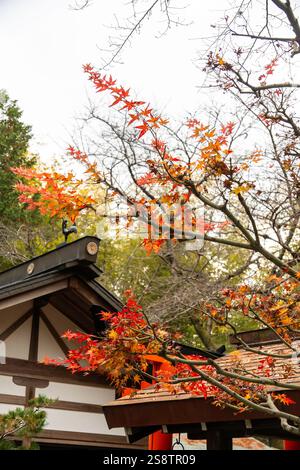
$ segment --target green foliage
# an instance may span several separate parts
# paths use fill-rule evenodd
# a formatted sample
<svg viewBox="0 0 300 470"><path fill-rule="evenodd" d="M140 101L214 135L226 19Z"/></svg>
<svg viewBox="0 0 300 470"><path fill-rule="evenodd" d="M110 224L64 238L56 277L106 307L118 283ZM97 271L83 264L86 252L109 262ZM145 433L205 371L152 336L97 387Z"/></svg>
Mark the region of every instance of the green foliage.
<svg viewBox="0 0 300 470"><path fill-rule="evenodd" d="M121 240L117 241L111 240L103 240L100 245L98 261L99 265L104 271L101 281L105 284L108 289L114 290L117 295L121 296L126 289L131 289L135 294L137 298L141 300L144 306L148 305L162 294L164 282L163 280L170 276L170 270L168 266L160 260L156 254L147 255L139 240Z"/></svg>
<svg viewBox="0 0 300 470"><path fill-rule="evenodd" d="M22 122L22 113L16 101L10 99L5 91L0 91L0 220L4 221L8 220L15 221L26 217L18 202L18 194L14 189L14 185L16 181L16 176L10 171L10 167L21 166L31 167L36 161L35 157L29 156L28 151L29 142L31 138L31 127Z"/></svg>
<svg viewBox="0 0 300 470"><path fill-rule="evenodd" d="M38 450L38 445L34 442L31 439L39 434L45 426L47 416L45 411L40 408L46 408L56 401L41 395L29 402L28 407L22 408L18 408L0 416L0 450ZM22 445L18 443L22 441Z"/></svg>
<svg viewBox="0 0 300 470"><path fill-rule="evenodd" d="M34 243L39 234L43 236L44 229L41 226L47 227L48 221L34 210L34 212L26 211L18 201L18 194L14 187L18 177L10 170L13 167L32 167L37 161L36 156L29 155L29 143L32 135L30 126L23 123L22 118L22 112L15 100L11 100L4 90L0 90L0 272L35 255L35 250Z"/></svg>

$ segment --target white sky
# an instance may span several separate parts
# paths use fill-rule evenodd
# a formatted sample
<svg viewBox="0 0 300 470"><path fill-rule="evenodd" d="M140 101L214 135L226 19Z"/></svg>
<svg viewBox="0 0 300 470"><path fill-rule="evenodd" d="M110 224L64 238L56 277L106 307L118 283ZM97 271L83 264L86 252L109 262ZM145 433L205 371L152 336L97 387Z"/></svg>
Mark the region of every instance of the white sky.
<svg viewBox="0 0 300 470"><path fill-rule="evenodd" d="M92 6L82 11L73 11L68 7L73 0L0 0L0 42L2 46L0 65L0 88L6 89L11 98L16 99L24 112L23 117L25 122L33 126L34 140L33 150L38 151L43 159L64 154L66 147L71 140L69 136L74 126L74 117L83 111L88 95L93 96L94 91L82 71L82 64L90 62L97 67L101 66L101 53L99 48L107 48L109 35L113 32L107 27L114 24L114 13L118 16L120 23L131 11L127 0L93 0ZM200 71L196 69L193 63L201 43L194 38L208 36L211 32L209 25L218 19L226 7L227 0L212 0L205 2L198 0L173 0L175 6L189 6L181 13L187 21L195 20L193 25L186 27L174 27L165 35L158 39L158 33L164 28L160 23L161 15L153 15L122 55L123 65L116 65L109 70L120 83L130 87L138 93L138 97L162 109L169 115L179 116L196 109L200 104L201 97L195 86L200 83ZM151 4L146 0L145 5Z"/></svg>

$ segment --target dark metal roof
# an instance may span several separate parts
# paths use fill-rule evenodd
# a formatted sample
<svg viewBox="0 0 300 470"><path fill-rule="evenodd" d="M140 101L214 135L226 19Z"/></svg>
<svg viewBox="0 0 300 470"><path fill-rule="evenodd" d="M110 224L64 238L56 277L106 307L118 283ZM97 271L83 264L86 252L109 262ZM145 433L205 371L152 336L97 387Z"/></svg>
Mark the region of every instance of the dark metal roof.
<svg viewBox="0 0 300 470"><path fill-rule="evenodd" d="M120 310L122 307L122 303L115 295L110 292L96 280L102 272L94 263L96 262L100 240L95 237L87 236L70 243L62 245L51 251L0 273L0 301L50 285L60 281L76 278L95 293L94 304L97 304L96 300L99 299L99 307L103 307L113 310ZM69 288L64 290L64 295L67 290L71 301L73 301L72 296L77 289ZM84 311L87 306L82 305ZM57 296L63 295L58 292Z"/></svg>
<svg viewBox="0 0 300 470"><path fill-rule="evenodd" d="M282 342L280 338L275 332L268 328L259 329L248 331L244 331L240 332L235 335L230 335L229 339L231 344L235 345L237 347L243 347L243 345L238 338L239 338L245 343L249 346L254 346L272 344L280 343ZM296 332L292 332L288 331L288 327L282 326L282 330L286 329L289 334L293 340L300 339L300 334Z"/></svg>
<svg viewBox="0 0 300 470"><path fill-rule="evenodd" d="M51 251L27 261L0 273L0 290L7 285L11 285L15 283L29 279L48 272L74 267L77 265L87 266L96 261L100 240L95 237L87 236L70 243L61 245ZM96 249L94 254L91 254L86 250L89 243L95 244ZM97 276L102 272L97 268Z"/></svg>

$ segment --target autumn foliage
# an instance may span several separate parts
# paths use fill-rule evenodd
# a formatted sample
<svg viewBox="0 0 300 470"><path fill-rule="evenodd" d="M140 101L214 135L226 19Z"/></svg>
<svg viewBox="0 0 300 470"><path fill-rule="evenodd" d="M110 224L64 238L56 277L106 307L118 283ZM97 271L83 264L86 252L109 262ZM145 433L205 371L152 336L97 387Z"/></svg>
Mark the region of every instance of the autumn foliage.
<svg viewBox="0 0 300 470"><path fill-rule="evenodd" d="M242 411L248 409L247 400L258 404L265 399L268 390L266 385L254 383L244 384L242 379L237 380L234 376L223 377L215 366L215 361L195 354L184 355L180 352L179 335L171 333L156 324L151 324L142 312L142 308L137 302L132 293L129 291L125 293L127 300L126 305L118 312L103 312L99 313L101 320L105 322L106 328L102 335L96 336L78 332L66 331L62 337L76 344L75 348L70 350L67 358L63 361L51 358L45 358L44 363L50 365L64 365L73 373L79 372L83 373L96 372L106 374L116 388L120 390L124 387L131 386L133 395L134 390L138 390L140 382L154 383L157 389L163 388L174 394L181 392L189 393L206 398L211 397L216 405L222 406L230 404L237 407ZM270 357L266 357L261 361L257 371L258 376L268 377L272 378L272 370L275 366L277 360ZM284 393L273 393L274 400L286 405L295 403ZM158 356L164 359L164 365L156 369L150 367ZM218 384L223 387L221 390Z"/></svg>
<svg viewBox="0 0 300 470"><path fill-rule="evenodd" d="M41 171L25 168L12 168L12 171L21 178L26 180L30 180L30 184L26 184L22 182L16 183L16 189L20 192L19 201L25 204L28 210L33 210L38 209L40 213L52 217L58 216L63 217L68 217L73 222L81 211L89 207L94 203L94 199L89 195L80 194L77 190L79 186L83 184L82 180L78 180L71 171L66 175L61 173L45 171Z"/></svg>
<svg viewBox="0 0 300 470"><path fill-rule="evenodd" d="M180 203L182 207L189 202L194 190L193 186L189 184L190 175L201 172L211 176L225 176L224 186L230 188L234 185L233 175L242 169L236 166L232 168L227 159L232 152L228 147L228 138L233 131L235 123L230 122L220 128L218 134L216 130L202 124L196 119L189 119L186 123L187 128L191 130L190 138L195 140L201 147L200 155L191 161L187 161L169 152L167 143L158 138L158 131L168 124L168 120L155 113L151 107L143 101L130 100L129 89L116 85L116 81L110 77L102 76L89 64L83 67L98 92L108 92L112 97L113 101L110 106L118 107L121 111L125 110L129 113L130 119L127 126L133 125L136 132L135 138L139 140L148 132L151 136L150 144L158 158L146 160L148 171L135 182L141 189L154 186L165 191L159 196L148 201L144 196L129 199L131 203L149 206L164 204L170 205ZM52 216L69 217L73 222L81 211L95 207L95 202L90 189L82 191L86 184L100 183L104 180L96 162L92 162L87 154L69 145L67 152L70 157L81 164L85 169L83 179L78 179L72 171L65 175L57 172L41 171L23 168L11 168L14 173L30 183L19 182L16 187L20 192L20 202L26 204L28 210L38 209L42 214L48 214ZM149 238L144 240L144 245L148 255L153 251L157 253L165 239L153 239ZM226 226L228 221L212 222L203 221L203 231L206 232ZM234 187L232 191L237 194L247 191L252 187L247 182ZM191 232L195 223L195 217L191 215L190 226ZM156 221L159 226L159 216ZM172 229L176 223L176 216Z"/></svg>
<svg viewBox="0 0 300 470"><path fill-rule="evenodd" d="M222 277L221 263L215 262L215 271L211 277L211 296L205 291L198 303L192 307L201 320L226 328L237 340L242 350L262 355L257 371L249 373L238 360L232 369L222 368L212 359L181 354L177 341L166 326L151 323L132 294L127 292L127 303L120 312L101 312L101 318L107 325L99 337L76 332L65 332L65 338L77 342L77 348L71 349L65 363L72 372L106 371L115 386L122 387L129 382L137 386L142 379L167 388L172 394L180 390L206 397L214 396L217 405L231 406L236 412L251 408L282 418L282 426L290 432L291 427L275 402L285 405L293 403L285 392L292 388L299 390L298 384L287 384L292 366L283 366L279 361L289 359L298 352L293 340L300 332L299 289L299 213L300 176L299 153L299 122L294 107L294 92L300 85L280 79L291 58L300 52L300 39L289 41L267 38L260 48L252 46L265 37L249 35L248 18L240 10L232 23L225 17L225 32L217 47L205 57L204 69L215 90L235 100L235 116L221 120L219 112L214 122L192 115L180 126L180 131L146 102L133 98L131 91L109 75L102 74L89 64L83 68L95 91L110 97L109 107L115 109L123 119L123 134L108 121L109 128L121 143L121 160L130 178L131 190L124 190L115 184L114 164L110 166L108 175L100 161L73 145L68 148L68 157L85 171L79 180L72 171L66 175L51 172L20 168L12 169L23 181L19 183L20 199L30 209L37 209L52 216L75 219L81 211L96 208L92 190L95 184L102 185L112 198L126 197L132 206L141 205L150 209L153 205L184 206L195 200L206 208L207 219L203 224L203 238L207 243L237 251L242 259L249 258L234 271ZM259 328L267 328L281 345L289 349L289 354L279 354L275 357L250 346L240 337L233 320L235 314L252 319ZM289 2L283 3L277 0L272 2L284 16L287 25L295 32L295 17ZM149 236L142 243L148 254L160 254L165 248L165 238L153 239ZM169 365L156 374L149 369L148 356L160 355ZM180 279L181 273L172 256L172 246L178 242L172 239L168 254L171 268ZM231 38L244 36L253 45L232 47ZM291 416L292 432L299 434L300 418ZM279 365L281 371L279 383L272 373ZM128 155L135 144L138 148L131 161ZM196 220L192 214L189 227L194 228ZM196 274L190 269L185 280L189 286L189 275ZM223 43L229 34L228 51ZM57 364L56 360L48 358L47 363ZM196 292L203 279L199 276ZM269 44L274 46L269 54Z"/></svg>

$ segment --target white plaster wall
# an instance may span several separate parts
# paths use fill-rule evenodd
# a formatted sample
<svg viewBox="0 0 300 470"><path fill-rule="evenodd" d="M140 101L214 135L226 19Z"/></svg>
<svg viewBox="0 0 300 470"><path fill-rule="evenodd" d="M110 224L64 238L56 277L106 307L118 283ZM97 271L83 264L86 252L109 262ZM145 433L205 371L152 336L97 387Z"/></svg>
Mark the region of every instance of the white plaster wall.
<svg viewBox="0 0 300 470"><path fill-rule="evenodd" d="M30 301L19 305L8 308L4 310L0 311L0 333L1 333L6 330L6 328L16 321L19 318L32 307L33 303Z"/></svg>
<svg viewBox="0 0 300 470"><path fill-rule="evenodd" d="M13 383L12 377L8 376L0 375L0 393L5 394L16 395L21 396L25 396L25 388L24 386L20 386Z"/></svg>
<svg viewBox="0 0 300 470"><path fill-rule="evenodd" d="M5 342L6 346L6 353L7 357L22 359L28 359L29 349L31 330L32 318L29 318L25 323L8 337Z"/></svg>
<svg viewBox="0 0 300 470"><path fill-rule="evenodd" d="M47 317L54 327L60 336L64 334L68 330L75 331L73 332L79 331L83 331L79 327L59 311L51 305L48 305L42 308L43 312ZM78 347L77 343L73 341L69 341L63 338L62 339L69 349L74 349Z"/></svg>
<svg viewBox="0 0 300 470"><path fill-rule="evenodd" d="M0 414L5 414L10 411L13 410L15 410L18 406L20 409L20 406L5 404L0 404ZM22 406L21 408L23 408Z"/></svg>
<svg viewBox="0 0 300 470"><path fill-rule="evenodd" d="M52 324L60 335L62 335L65 331L69 329L72 331L80 331L80 329L70 320L66 317L64 315L51 305L50 306L49 304L42 308L42 309L44 313L51 322Z"/></svg>
<svg viewBox="0 0 300 470"><path fill-rule="evenodd" d="M46 429L66 431L116 435L125 436L123 428L109 430L106 423L104 415L100 413L91 413L50 409L46 409L47 415L47 424ZM98 405L102 405L114 400L115 396L114 389L50 382L49 386L44 389L36 389L36 397L40 394L48 396L50 398L57 398L61 400L79 402ZM6 355L13 358L24 359L28 358L32 319L30 318L6 340ZM40 318L40 332L38 350L38 360L40 361L46 356L54 358L63 358L63 352L58 345L50 333L44 322ZM50 320L60 335L68 329L78 331L78 327L71 322L53 307L49 306L42 308L45 314ZM0 313L0 332L4 330L32 306L30 301L16 307L10 308ZM24 387L15 385L10 376L0 376L0 393L24 396ZM15 405L0 404L0 415L17 407Z"/></svg>
<svg viewBox="0 0 300 470"><path fill-rule="evenodd" d="M109 430L107 426L105 418L103 414L90 413L70 411L61 410L47 409L47 424L45 429L79 432L116 435L125 436L124 428L116 428Z"/></svg>
<svg viewBox="0 0 300 470"><path fill-rule="evenodd" d="M42 361L47 356L54 359L62 359L65 357L63 352L49 331L47 327L40 317L39 333L38 350L38 361Z"/></svg>
<svg viewBox="0 0 300 470"><path fill-rule="evenodd" d="M50 398L59 398L60 400L86 403L90 404L103 405L115 399L115 393L114 389L102 388L88 386L68 384L60 383L50 382L49 387L42 389L36 389L36 395L41 394L45 395Z"/></svg>

